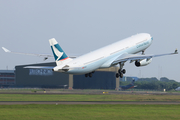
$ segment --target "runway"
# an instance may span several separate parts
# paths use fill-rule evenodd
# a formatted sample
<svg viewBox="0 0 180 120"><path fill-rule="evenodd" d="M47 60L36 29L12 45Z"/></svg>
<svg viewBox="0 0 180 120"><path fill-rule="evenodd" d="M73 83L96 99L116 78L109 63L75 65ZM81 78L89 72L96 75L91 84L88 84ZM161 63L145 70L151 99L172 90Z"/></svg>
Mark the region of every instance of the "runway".
<svg viewBox="0 0 180 120"><path fill-rule="evenodd" d="M176 105L180 104L180 102L166 101L104 101L106 102L102 101L0 101L0 105L14 105L18 104L18 105L22 104L20 105L31 104L53 104L57 105L62 104L73 105L77 104L84 105L92 104L90 105L95 104L128 104L143 105L154 104L159 105L157 104L162 105L176 104Z"/></svg>

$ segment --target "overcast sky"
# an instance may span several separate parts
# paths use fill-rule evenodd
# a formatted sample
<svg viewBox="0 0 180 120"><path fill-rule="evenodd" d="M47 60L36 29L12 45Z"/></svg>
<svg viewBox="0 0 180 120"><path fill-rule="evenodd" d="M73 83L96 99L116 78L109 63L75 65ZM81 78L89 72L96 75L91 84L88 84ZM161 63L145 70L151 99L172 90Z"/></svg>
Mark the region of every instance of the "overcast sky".
<svg viewBox="0 0 180 120"><path fill-rule="evenodd" d="M139 33L148 33L152 35L154 39L153 44L146 50L145 54L154 54L174 52L176 48L180 50L180 41L179 37L180 33L180 0L100 0L50 0L0 0L0 45L9 49L12 51L31 53L43 53L52 54L48 40L51 38L55 38L66 53L68 55L81 55L107 45L130 36ZM152 63L147 66L137 68L134 64L126 63L124 67L127 71L126 76L149 77L166 77L180 82L180 55L175 55L173 56L168 56L156 58L153 59ZM31 64L43 62L43 58L31 56L8 54L1 49L0 52L1 57L0 62L0 69L13 69L17 65ZM51 62L55 60L51 58L45 62Z"/></svg>

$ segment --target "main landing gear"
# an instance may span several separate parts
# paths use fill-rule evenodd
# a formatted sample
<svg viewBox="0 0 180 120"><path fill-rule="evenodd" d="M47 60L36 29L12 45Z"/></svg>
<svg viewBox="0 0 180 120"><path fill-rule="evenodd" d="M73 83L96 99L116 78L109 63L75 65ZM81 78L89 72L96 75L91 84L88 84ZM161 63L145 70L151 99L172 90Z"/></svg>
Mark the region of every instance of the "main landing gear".
<svg viewBox="0 0 180 120"><path fill-rule="evenodd" d="M93 71L93 72L85 74L85 77L92 77L92 74L96 71Z"/></svg>
<svg viewBox="0 0 180 120"><path fill-rule="evenodd" d="M119 78L123 78L123 74L127 73L126 72L126 70L124 69L122 69L124 65L124 63L119 63L120 67L120 69L119 69L117 74L116 72L116 78L121 77Z"/></svg>

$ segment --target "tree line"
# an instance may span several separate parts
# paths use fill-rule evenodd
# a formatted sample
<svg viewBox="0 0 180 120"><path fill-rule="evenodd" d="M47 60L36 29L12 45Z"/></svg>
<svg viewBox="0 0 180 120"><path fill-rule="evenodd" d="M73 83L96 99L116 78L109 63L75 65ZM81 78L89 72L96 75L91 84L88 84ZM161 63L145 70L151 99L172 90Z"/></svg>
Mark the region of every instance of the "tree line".
<svg viewBox="0 0 180 120"><path fill-rule="evenodd" d="M172 90L178 88L176 87L180 87L180 83L174 80L169 80L168 78L164 77L160 78L160 80L158 80L158 79L154 77L155 78L140 78L136 81L135 82L135 86L138 86L134 89L146 89L161 90L166 89L166 91ZM120 85L127 85L131 83L133 79L134 78L128 77L127 76L126 81L120 81Z"/></svg>

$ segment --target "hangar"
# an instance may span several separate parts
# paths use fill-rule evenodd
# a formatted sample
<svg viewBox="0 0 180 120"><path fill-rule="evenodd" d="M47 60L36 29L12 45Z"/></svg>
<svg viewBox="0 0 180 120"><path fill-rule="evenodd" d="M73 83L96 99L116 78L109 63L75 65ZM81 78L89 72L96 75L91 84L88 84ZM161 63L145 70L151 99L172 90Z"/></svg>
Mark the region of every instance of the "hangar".
<svg viewBox="0 0 180 120"><path fill-rule="evenodd" d="M15 75L14 70L0 70L0 86L1 88L6 87L13 85L17 84L16 83L15 79Z"/></svg>
<svg viewBox="0 0 180 120"><path fill-rule="evenodd" d="M53 70L43 69L37 69L23 68L26 66L56 66L56 64L55 62L51 62L49 63L42 63L36 64L24 65L16 66L15 68L15 72L16 86L19 87L30 87L57 88L62 88L67 86L70 89L114 89L119 88L119 78L116 78L115 75L118 68L114 67L106 69L100 69L96 71L95 72L92 77L92 78L87 77L87 78L83 75L72 75L56 72L51 71Z"/></svg>

